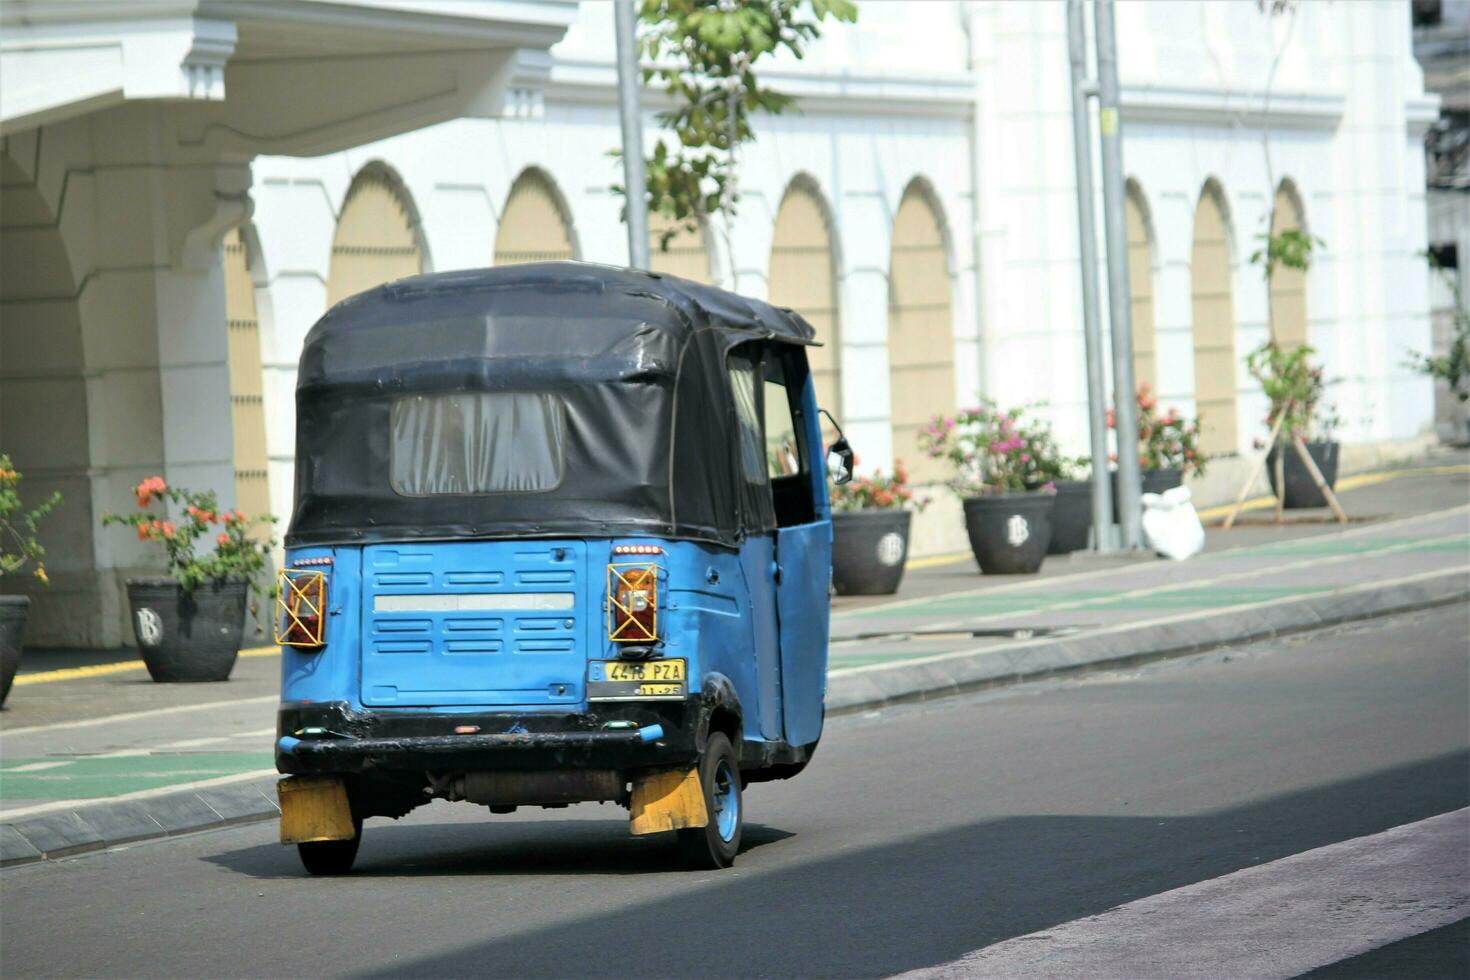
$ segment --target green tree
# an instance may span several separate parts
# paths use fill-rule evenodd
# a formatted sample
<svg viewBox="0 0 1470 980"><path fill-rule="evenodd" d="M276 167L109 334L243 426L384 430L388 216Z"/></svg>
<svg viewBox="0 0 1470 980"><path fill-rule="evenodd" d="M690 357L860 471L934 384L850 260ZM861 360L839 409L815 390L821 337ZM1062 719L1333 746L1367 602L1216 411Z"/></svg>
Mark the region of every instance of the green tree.
<svg viewBox="0 0 1470 980"><path fill-rule="evenodd" d="M783 50L801 59L825 20L854 22L858 13L852 0L642 0L639 17L642 26L638 42L645 84L658 83L674 104L656 115L664 133L645 162L649 211L668 218L671 226L661 234L660 248L665 250L680 229L696 232L704 218L718 209L729 222L739 198L736 163L739 146L754 139L750 116L756 112L779 114L793 107L795 99L759 83L754 68L760 60ZM615 183L612 190L625 195L625 187Z"/></svg>

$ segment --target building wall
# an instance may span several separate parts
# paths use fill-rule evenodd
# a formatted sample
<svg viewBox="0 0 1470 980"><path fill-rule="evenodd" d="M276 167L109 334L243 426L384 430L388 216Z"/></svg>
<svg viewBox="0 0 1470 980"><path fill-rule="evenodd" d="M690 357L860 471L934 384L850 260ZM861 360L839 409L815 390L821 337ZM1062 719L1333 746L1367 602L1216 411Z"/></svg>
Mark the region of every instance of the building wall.
<svg viewBox="0 0 1470 980"><path fill-rule="evenodd" d="M77 575L52 605L66 641L118 642L121 573L147 564L136 543L95 527L101 511L126 507L129 485L154 472L235 495L222 242L231 227L243 227L259 342L270 509L286 519L292 502L296 362L305 334L347 280L332 281L334 249L357 264L440 272L549 251L616 265L627 259L618 182L610 4L587 3L552 55L548 76L513 82L512 116L467 102L461 118L322 156L193 156L158 106L122 107L47 128L39 147L24 134L5 138L4 261L0 298L0 443L33 473L35 490L62 486L71 502L55 523L57 571ZM984 395L1006 405L1040 402L1068 452L1086 451L1085 390L1064 4L937 0L925 3L861 3L858 25L827 25L805 60L776 59L764 79L800 99L800 111L757 121L758 139L741 153L739 211L729 226L715 214L672 261L758 298L783 289L771 261L800 252L774 246L778 210L793 185L815 195L831 245L832 384L862 472L891 466L894 446L891 329L895 224L905 193L920 189L939 227L931 282L948 284L952 373L938 404L961 407ZM1225 220L1234 349L1235 404L1235 453L1263 434L1264 399L1245 371L1242 355L1267 337L1267 285L1249 257L1283 180L1295 189L1304 228L1324 241L1304 284L1308 339L1322 354L1349 442L1415 438L1433 422L1432 385L1404 367L1407 351L1430 349L1422 133L1436 113L1411 52L1408 4L1395 0L1296 5L1296 14L1271 18L1250 2L1126 2L1118 5L1124 162L1147 237L1129 251L1148 258L1154 370L1163 403L1191 411L1197 395L1191 262L1198 202L1206 185L1217 188ZM513 186L529 174L563 227L551 242L511 233L521 221L506 211ZM355 178L386 188L382 240L359 228L344 240L339 225ZM956 503L942 495L917 526L914 554L962 549ZM645 141L658 139L656 92L645 103ZM49 444L32 437L43 415L60 435Z"/></svg>

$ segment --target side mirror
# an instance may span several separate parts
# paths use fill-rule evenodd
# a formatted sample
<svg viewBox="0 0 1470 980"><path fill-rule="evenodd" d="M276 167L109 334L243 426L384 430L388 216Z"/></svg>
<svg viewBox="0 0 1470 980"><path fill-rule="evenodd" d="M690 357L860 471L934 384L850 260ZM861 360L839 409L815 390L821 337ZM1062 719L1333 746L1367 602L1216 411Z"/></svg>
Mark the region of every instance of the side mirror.
<svg viewBox="0 0 1470 980"><path fill-rule="evenodd" d="M850 482L853 476L854 454L844 435L831 445L828 451L828 468L832 481L836 485L841 485Z"/></svg>

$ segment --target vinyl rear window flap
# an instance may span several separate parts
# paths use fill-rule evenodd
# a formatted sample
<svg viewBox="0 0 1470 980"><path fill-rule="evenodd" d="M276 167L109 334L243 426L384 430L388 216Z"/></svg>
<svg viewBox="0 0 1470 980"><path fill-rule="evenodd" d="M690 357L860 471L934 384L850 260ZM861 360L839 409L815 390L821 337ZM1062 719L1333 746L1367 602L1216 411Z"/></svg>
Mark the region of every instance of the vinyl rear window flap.
<svg viewBox="0 0 1470 980"><path fill-rule="evenodd" d="M408 396L394 402L391 413L390 483L397 494L415 496L542 492L555 489L562 481L565 413L561 400L552 394L533 392L458 392Z"/></svg>

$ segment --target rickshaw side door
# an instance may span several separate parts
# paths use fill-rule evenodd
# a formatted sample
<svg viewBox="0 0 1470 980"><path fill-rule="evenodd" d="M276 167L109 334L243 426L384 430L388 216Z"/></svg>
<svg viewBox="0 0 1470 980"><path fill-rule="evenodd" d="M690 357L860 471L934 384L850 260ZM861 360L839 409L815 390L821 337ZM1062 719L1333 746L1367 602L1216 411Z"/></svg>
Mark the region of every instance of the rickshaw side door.
<svg viewBox="0 0 1470 980"><path fill-rule="evenodd" d="M768 459L772 465L771 485L777 522L775 557L781 669L781 704L785 740L795 747L815 743L821 734L826 681L831 563L831 524L815 392L803 349L780 346L767 351L763 406Z"/></svg>

